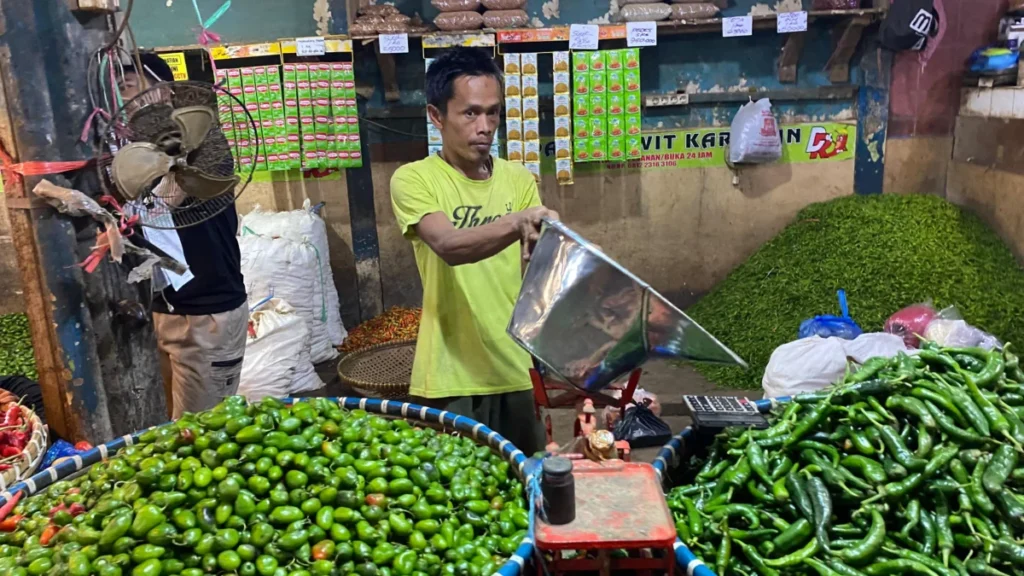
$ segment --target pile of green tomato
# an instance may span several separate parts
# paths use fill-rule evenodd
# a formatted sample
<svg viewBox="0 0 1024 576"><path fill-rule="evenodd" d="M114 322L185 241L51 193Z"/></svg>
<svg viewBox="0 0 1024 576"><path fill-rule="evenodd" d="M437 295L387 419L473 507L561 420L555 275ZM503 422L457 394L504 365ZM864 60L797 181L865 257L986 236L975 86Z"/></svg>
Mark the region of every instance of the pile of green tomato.
<svg viewBox="0 0 1024 576"><path fill-rule="evenodd" d="M308 399L289 406L270 398L250 405L241 397L229 397L211 411L194 414L142 434L137 443L71 481L58 482L39 494L20 502L0 530L0 575L199 576L212 573L246 576L487 576L496 571L521 543L529 523L522 485L510 471L509 462L471 440L358 410L347 411L328 399Z"/></svg>

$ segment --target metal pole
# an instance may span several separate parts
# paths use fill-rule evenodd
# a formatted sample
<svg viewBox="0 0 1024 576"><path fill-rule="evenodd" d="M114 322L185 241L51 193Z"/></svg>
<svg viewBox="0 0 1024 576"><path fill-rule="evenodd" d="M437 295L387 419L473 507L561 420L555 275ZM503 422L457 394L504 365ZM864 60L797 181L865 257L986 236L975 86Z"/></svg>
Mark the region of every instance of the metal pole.
<svg viewBox="0 0 1024 576"><path fill-rule="evenodd" d="M95 244L97 225L89 219L65 217L32 201L30 191L42 178L26 176L22 182L5 174L5 191L12 223L12 232L25 287L28 313L48 421L56 433L68 439L102 441L166 420L166 408L151 323L123 313L126 303L139 302L139 289L126 283L126 270L107 260L92 274L84 274L77 265ZM3 83L3 108L0 112L0 140L16 162L74 160L96 157L97 149L78 140L90 111L87 95L87 63L92 53L110 39L106 17L100 13L70 13L64 0L0 0L0 77ZM52 181L95 196L100 192L93 168L87 167L76 175L47 177Z"/></svg>

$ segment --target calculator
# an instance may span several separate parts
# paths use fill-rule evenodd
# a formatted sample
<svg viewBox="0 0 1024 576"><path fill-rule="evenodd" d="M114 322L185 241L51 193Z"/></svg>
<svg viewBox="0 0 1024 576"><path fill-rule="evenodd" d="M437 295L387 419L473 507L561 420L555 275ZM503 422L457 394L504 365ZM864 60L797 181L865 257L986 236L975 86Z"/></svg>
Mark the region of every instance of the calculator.
<svg viewBox="0 0 1024 576"><path fill-rule="evenodd" d="M693 420L695 427L699 429L718 429L737 426L758 428L762 429L768 427L768 421L751 400L742 397L720 396L703 396L685 395L683 398L686 408Z"/></svg>

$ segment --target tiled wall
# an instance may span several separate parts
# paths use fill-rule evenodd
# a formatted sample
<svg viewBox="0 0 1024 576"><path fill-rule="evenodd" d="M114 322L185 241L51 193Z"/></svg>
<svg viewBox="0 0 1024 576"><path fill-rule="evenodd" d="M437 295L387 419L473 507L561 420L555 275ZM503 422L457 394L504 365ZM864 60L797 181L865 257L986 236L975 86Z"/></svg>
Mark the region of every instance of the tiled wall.
<svg viewBox="0 0 1024 576"><path fill-rule="evenodd" d="M1008 11L1008 0L943 0L947 26L945 35L931 59L923 65L918 53L900 53L894 63L889 126L889 137L896 138L939 136L951 136L956 116L961 103L961 86L969 57L974 50L995 40L999 19Z"/></svg>

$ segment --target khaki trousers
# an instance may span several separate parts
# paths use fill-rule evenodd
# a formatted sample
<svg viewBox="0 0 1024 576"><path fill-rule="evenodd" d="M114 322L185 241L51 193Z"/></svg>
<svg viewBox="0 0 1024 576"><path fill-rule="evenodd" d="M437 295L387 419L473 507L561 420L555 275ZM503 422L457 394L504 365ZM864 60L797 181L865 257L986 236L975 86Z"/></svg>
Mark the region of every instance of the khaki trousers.
<svg viewBox="0 0 1024 576"><path fill-rule="evenodd" d="M236 309L222 313L196 316L153 313L163 379L171 417L177 419L185 412L197 412L209 409L237 391L245 348L249 314L246 303Z"/></svg>

